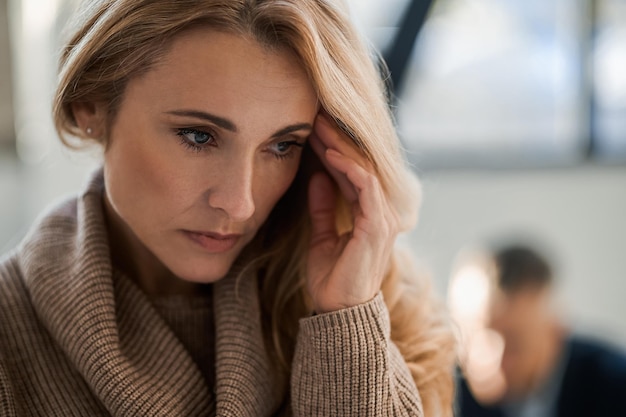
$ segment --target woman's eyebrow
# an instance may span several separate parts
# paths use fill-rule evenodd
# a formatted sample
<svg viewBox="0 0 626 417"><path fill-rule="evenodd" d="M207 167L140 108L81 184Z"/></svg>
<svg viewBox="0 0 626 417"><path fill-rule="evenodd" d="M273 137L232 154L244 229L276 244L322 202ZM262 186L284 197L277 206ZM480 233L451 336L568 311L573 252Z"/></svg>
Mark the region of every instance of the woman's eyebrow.
<svg viewBox="0 0 626 417"><path fill-rule="evenodd" d="M190 117L209 121L226 130L236 133L238 132L236 125L231 121L225 118L202 111L196 110L172 110L165 113L178 116ZM276 138L288 135L294 132L302 130L309 131L313 131L313 126L309 123L299 123L297 124L291 125L281 129L274 133L270 138Z"/></svg>
<svg viewBox="0 0 626 417"><path fill-rule="evenodd" d="M225 118L211 114L206 112L195 110L172 110L165 113L177 116L182 116L195 118L209 121L226 130L236 133L238 130L235 124L231 121Z"/></svg>
<svg viewBox="0 0 626 417"><path fill-rule="evenodd" d="M291 125L279 130L272 135L272 138L275 138L288 135L291 133L302 130L311 131L313 130L313 126L311 124L307 123L301 123L297 124Z"/></svg>

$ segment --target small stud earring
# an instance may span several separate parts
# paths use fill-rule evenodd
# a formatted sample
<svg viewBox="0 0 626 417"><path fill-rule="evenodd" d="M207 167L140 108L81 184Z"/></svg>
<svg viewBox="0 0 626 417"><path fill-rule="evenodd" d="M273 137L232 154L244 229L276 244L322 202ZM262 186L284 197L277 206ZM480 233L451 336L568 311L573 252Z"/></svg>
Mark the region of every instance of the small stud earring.
<svg viewBox="0 0 626 417"><path fill-rule="evenodd" d="M87 135L91 135L92 133L93 132L91 127L87 127L86 130Z"/></svg>

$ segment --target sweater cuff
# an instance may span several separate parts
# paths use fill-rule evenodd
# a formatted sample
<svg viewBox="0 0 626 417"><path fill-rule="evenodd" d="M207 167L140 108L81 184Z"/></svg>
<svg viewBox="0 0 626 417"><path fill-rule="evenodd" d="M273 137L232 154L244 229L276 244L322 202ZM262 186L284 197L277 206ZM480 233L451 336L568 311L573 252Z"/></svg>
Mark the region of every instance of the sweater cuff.
<svg viewBox="0 0 626 417"><path fill-rule="evenodd" d="M380 292L375 298L366 303L341 310L301 319L292 368L291 389L294 416L392 416L423 416L420 397L405 361L397 348L390 340L390 325L389 312Z"/></svg>
<svg viewBox="0 0 626 417"><path fill-rule="evenodd" d="M300 319L300 337L322 341L332 334L332 339L338 343L337 336L343 335L343 347L346 347L345 343L351 341L355 343L362 342L364 337L370 342L373 338L384 343L389 339L390 327L389 314L380 291L371 301L351 307Z"/></svg>

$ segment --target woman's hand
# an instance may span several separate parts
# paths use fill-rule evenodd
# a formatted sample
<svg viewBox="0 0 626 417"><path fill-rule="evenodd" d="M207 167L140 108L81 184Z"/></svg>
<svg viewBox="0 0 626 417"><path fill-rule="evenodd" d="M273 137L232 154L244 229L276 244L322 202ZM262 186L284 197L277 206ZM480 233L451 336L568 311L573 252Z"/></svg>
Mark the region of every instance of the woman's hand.
<svg viewBox="0 0 626 417"><path fill-rule="evenodd" d="M307 285L317 314L349 307L369 301L379 292L398 230L398 217L388 201L371 164L353 143L327 116L320 114L316 119L314 131L310 138L310 144L326 168L327 173L319 172L312 177L309 187L309 208L312 220L312 233L307 266ZM353 222L353 231L339 235L336 226L336 190L331 177L351 207Z"/></svg>

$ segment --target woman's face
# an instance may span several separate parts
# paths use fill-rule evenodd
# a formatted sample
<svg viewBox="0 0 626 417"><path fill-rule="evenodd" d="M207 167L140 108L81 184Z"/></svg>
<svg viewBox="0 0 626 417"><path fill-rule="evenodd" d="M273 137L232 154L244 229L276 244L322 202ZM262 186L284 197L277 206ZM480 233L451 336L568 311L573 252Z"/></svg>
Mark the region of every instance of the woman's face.
<svg viewBox="0 0 626 417"><path fill-rule="evenodd" d="M128 236L146 249L174 275L187 281L213 282L225 276L239 253L253 238L275 205L291 184L298 169L303 145L311 131L318 110L316 94L309 80L293 54L284 50L270 50L245 37L198 28L179 36L161 61L146 74L129 82L111 129L105 156L105 177L107 206Z"/></svg>

